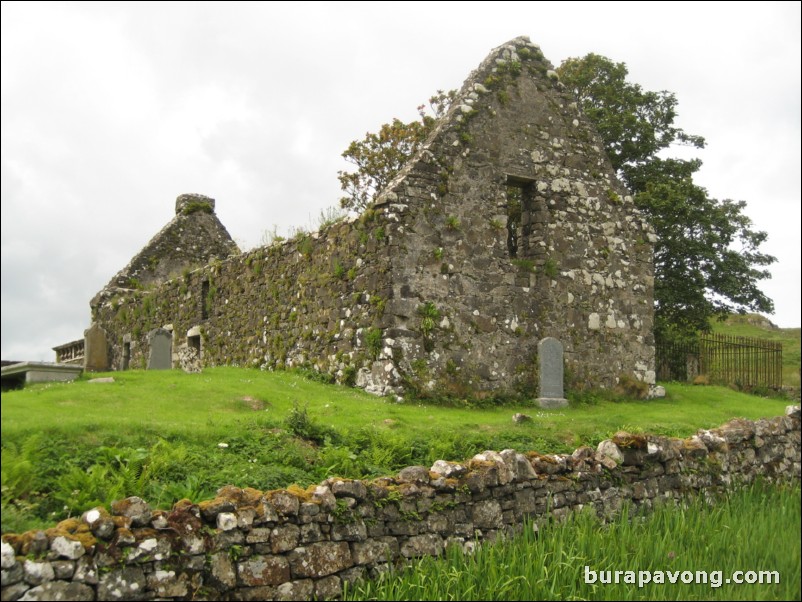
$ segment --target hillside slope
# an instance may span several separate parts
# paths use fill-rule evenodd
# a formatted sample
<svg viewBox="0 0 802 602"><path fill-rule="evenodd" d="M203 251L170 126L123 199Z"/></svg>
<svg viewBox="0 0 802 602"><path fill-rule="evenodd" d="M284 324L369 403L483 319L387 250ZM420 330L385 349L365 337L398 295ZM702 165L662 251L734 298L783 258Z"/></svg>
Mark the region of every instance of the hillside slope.
<svg viewBox="0 0 802 602"><path fill-rule="evenodd" d="M783 384L787 386L800 387L800 328L780 328L775 325L767 318L758 314L733 314L723 321L712 321L711 325L714 332L727 335L759 338L781 342L783 349Z"/></svg>

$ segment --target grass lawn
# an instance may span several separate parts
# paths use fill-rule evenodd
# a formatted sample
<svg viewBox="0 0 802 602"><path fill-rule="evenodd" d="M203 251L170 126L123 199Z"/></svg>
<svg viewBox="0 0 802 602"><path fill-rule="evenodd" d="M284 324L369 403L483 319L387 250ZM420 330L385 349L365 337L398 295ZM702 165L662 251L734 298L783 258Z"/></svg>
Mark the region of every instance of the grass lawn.
<svg viewBox="0 0 802 602"><path fill-rule="evenodd" d="M526 404L485 409L436 406L378 398L356 389L319 384L292 372L266 373L240 368L211 368L196 376L177 371L133 371L110 373L116 381L110 384L88 383L85 377L73 383L44 384L2 394L2 435L4 443L33 433L46 432L74 438L76 443L122 442L128 444L148 444L160 439L214 440L253 427L281 427L296 403L307 407L309 416L319 425L339 432L372 430L392 433L408 438L426 438L436 447L436 438L469 435L492 442L495 435L513 439L542 452L566 451L580 444L594 444L620 428L685 436L700 428L713 427L735 416L754 418L781 413L787 402L755 397L720 387L696 387L675 383L667 383L668 396L665 400L579 403L564 410L540 410ZM752 316L733 315L724 322L713 322L714 331L739 336L754 336L782 341L784 349L784 371L799 382L799 329L773 329L753 324ZM510 415L520 411L534 416L532 422L513 426Z"/></svg>
<svg viewBox="0 0 802 602"><path fill-rule="evenodd" d="M594 444L620 429L685 436L701 428L714 427L733 417L757 418L782 414L788 401L746 395L721 387L701 387L668 382L668 396L662 400L583 403L562 410L542 410L527 404L488 408L462 408L401 402L373 396L356 389L321 384L289 372L266 373L240 368L221 367L206 369L203 374L186 374L180 371L132 371L112 373L115 383L89 383L85 378L75 382L38 385L2 394L2 440L44 431L69 435L78 441L98 442L104 439L146 443L155 437L209 440L233 435L247 426L281 426L296 404L306 406L310 417L322 426L339 431L372 429L428 439L436 435L484 433L488 441L499 434L530 442L543 452L565 451L581 444ZM510 417L518 411L530 415L534 420L516 426Z"/></svg>
<svg viewBox="0 0 802 602"><path fill-rule="evenodd" d="M529 404L484 408L436 406L375 397L355 389L321 384L289 372L269 373L223 366L192 375L177 371L133 371L113 373L114 383L91 383L85 378L72 383L45 384L2 393L2 439L3 531L39 526L134 493L163 508L181 498L204 499L225 483L265 490L296 484L305 486L333 475L358 478L390 474L408 465L430 465L437 459L463 460L482 450L511 448L544 453L569 452L579 445L594 445L621 429L687 437L699 428L715 427L736 416L754 419L782 414L788 401L760 398L723 388L667 384L668 396L663 400L578 403L562 410L541 410ZM533 420L516 425L510 420L515 412L529 414Z"/></svg>

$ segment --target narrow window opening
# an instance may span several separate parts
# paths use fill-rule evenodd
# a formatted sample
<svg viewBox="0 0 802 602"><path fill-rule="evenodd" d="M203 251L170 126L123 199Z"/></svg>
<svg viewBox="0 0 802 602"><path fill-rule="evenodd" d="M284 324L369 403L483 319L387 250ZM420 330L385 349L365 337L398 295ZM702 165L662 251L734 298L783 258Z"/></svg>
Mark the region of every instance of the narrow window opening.
<svg viewBox="0 0 802 602"><path fill-rule="evenodd" d="M187 336L187 345L190 349L194 350L199 360L201 357L201 335L195 335L193 336Z"/></svg>
<svg viewBox="0 0 802 602"><path fill-rule="evenodd" d="M211 303L210 292L210 286L208 280L203 280L201 286L201 320L207 320L209 316L209 312Z"/></svg>
<svg viewBox="0 0 802 602"><path fill-rule="evenodd" d="M124 371L129 369L131 353L131 342L123 342L122 366L122 370Z"/></svg>
<svg viewBox="0 0 802 602"><path fill-rule="evenodd" d="M511 258L516 258L518 255L519 242L521 238L521 225L522 211L523 189L521 185L514 183L508 183L506 187L507 233L507 245L509 254Z"/></svg>
<svg viewBox="0 0 802 602"><path fill-rule="evenodd" d="M534 197L533 182L519 178L509 176L506 185L507 239L508 252L511 258L530 256L529 248L531 244L530 237L532 226Z"/></svg>

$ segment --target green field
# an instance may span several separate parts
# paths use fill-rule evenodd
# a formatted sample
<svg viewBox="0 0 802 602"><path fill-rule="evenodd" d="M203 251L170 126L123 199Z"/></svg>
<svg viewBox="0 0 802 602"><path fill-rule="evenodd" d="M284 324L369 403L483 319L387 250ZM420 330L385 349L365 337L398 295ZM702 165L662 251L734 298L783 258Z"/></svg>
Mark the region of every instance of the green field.
<svg viewBox="0 0 802 602"><path fill-rule="evenodd" d="M537 535L528 524L521 535L512 539L481 546L472 554L462 554L460 548L450 548L444 558L419 560L403 571L390 572L377 582L360 582L348 590L344 599L359 600L799 600L802 579L800 541L802 507L799 486L768 486L760 483L731 493L714 505L699 497L686 507L662 505L645 517L622 516L603 526L592 511L573 515L563 523L541 525ZM620 571L617 584L614 571Z"/></svg>
<svg viewBox="0 0 802 602"><path fill-rule="evenodd" d="M305 486L329 476L366 477L388 474L408 465L430 465L437 459L463 460L482 450L511 448L548 452L569 452L581 444L594 445L619 430L686 436L701 428L715 427L734 417L756 418L783 414L787 401L746 395L725 388L667 384L668 398L651 401L611 401L587 395L563 410L541 410L528 404L483 408L438 406L371 396L358 390L318 383L291 372L270 373L232 367L207 369L200 375L174 371L131 371L113 374L115 383L90 383L85 378L73 383L38 385L2 394L2 529L15 531L46 525L99 504L135 494L162 508L185 496L196 501L211 496L221 485L249 486L264 490L296 484ZM511 422L515 412L527 413L533 420L520 424Z"/></svg>
<svg viewBox="0 0 802 602"><path fill-rule="evenodd" d="M612 398L609 393L568 394L572 405L561 410L540 410L532 402L482 407L456 402L449 406L371 396L359 390L323 384L296 373L221 367L191 375L178 371L130 371L110 374L114 383L91 383L86 376L75 382L37 385L2 393L2 532L49 527L59 520L130 495L139 495L158 508L168 508L178 499L206 500L226 483L264 490L315 483L329 476L364 478L390 474L409 465L430 465L437 459L463 460L482 450L512 448L546 453L569 452L581 445L594 445L620 430L684 437L736 417L755 419L783 414L789 400L750 395L722 387L666 383L667 398L649 401ZM391 572L382 582L361 584L347 593L349 599L401 600L406 599L800 599L800 488L755 487L735 492L713 508L701 500L684 509L662 508L650 516L600 525L595 517L583 512L562 524L542 523L537 537L529 527L521 537L482 547L469 557L450 549L446 558L422 560L405 573ZM772 570L781 573L780 585L618 585L584 584L582 570L586 565L592 570L721 571L725 578L736 570ZM784 383L799 385L799 329L774 330L735 315L727 323L714 323L714 330L732 335L770 338L784 343ZM516 425L511 418L519 411L532 419Z"/></svg>

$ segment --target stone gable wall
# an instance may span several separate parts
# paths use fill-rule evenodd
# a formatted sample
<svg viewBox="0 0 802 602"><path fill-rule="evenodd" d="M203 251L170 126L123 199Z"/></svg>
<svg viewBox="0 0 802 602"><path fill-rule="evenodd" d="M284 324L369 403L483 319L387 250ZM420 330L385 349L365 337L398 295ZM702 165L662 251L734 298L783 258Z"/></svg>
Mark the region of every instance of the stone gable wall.
<svg viewBox="0 0 802 602"><path fill-rule="evenodd" d="M616 178L597 133L565 91L538 47L522 37L497 49L468 79L424 150L377 202L396 212L402 252L391 256L394 298L390 312L400 317L393 343L401 359L398 369L421 389L440 386L473 391L507 388L536 390L537 342L544 337L558 338L565 347L569 388L582 383L611 387L624 375L654 384L652 230ZM516 256L512 258L508 244L507 186L511 183L526 191ZM426 314L438 316L427 337L419 336Z"/></svg>
<svg viewBox="0 0 802 602"><path fill-rule="evenodd" d="M169 511L153 510L141 498L129 498L113 503L111 510L96 508L45 531L2 535L2 600L142 600L146 599L285 600L331 599L341 594L343 583L378 575L388 564L428 555L440 556L450 544L469 550L475 543L519 530L524 519L562 518L585 507L593 507L601 517L614 517L626 503L645 510L658 502L696 493L720 491L762 477L772 480L800 480L800 407L790 405L785 416L754 421L739 419L683 440L621 432L593 448L581 447L570 455L521 454L511 450L485 452L464 463L438 461L431 467L407 467L397 475L368 482L333 478L306 490L295 487L268 492L224 486L215 499L195 504L183 499Z"/></svg>
<svg viewBox="0 0 802 602"><path fill-rule="evenodd" d="M208 263L214 258L221 259L241 252L224 226L215 215L215 199L197 194L182 194L177 197L175 207L175 217L163 227L127 265L111 279L105 288L89 303L93 308L104 300L112 296L117 288L129 289L138 286L152 286L157 285L180 273L185 268L195 268Z"/></svg>
<svg viewBox="0 0 802 602"><path fill-rule="evenodd" d="M458 397L538 395L537 342L553 336L565 346L567 387L614 387L621 377L654 383L652 231L616 179L596 133L571 100L537 46L522 37L494 50L467 80L448 113L438 123L422 151L414 157L361 218L200 268L147 291L110 290L93 300L93 319L108 332L112 368L145 367L147 333L160 326L173 330L173 364L194 370L203 365L234 364L270 368L301 365L379 394L410 392ZM525 196L516 233L519 246L514 256L510 249L508 187L515 183Z"/></svg>

